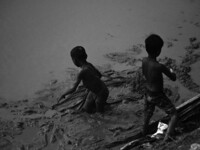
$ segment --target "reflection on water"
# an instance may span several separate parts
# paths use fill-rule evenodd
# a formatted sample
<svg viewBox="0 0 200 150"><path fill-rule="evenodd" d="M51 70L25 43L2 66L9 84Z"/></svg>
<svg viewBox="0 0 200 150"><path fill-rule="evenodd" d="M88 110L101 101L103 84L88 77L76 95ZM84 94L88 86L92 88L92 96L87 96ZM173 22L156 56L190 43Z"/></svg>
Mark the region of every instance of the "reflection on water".
<svg viewBox="0 0 200 150"><path fill-rule="evenodd" d="M191 21L196 22L199 18L199 1L192 3L188 0L181 1L165 0L161 1L157 0L108 0L83 0L53 1L54 0L32 1L20 0L22 1L2 0L0 3L0 90L0 96L16 100L32 96L36 90L42 88L44 84L51 80L56 78L62 80L64 77L65 68L70 67L74 67L71 61L69 54L70 49L77 45L81 45L86 48L88 55L88 60L96 65L101 65L109 62L102 56L108 52L121 51L125 50L135 44L142 43L148 34L154 32L159 34L167 41L175 37L179 40L173 44L172 48L167 49L167 45L163 51L162 56L168 56L176 58L183 54L184 46L187 45L187 39L191 36L198 36L199 28L194 27ZM144 51L140 57L142 57L147 54Z"/></svg>

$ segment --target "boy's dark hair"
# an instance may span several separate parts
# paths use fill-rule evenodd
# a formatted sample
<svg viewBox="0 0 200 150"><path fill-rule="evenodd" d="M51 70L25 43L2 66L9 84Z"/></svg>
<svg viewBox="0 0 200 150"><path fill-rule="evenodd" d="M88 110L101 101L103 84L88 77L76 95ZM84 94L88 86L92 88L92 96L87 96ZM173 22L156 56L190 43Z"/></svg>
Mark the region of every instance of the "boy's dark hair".
<svg viewBox="0 0 200 150"><path fill-rule="evenodd" d="M162 45L163 47L164 42L160 36L155 34L152 34L146 38L145 41L146 50L148 54L152 55L156 54L161 51Z"/></svg>
<svg viewBox="0 0 200 150"><path fill-rule="evenodd" d="M77 58L77 59L85 61L87 59L87 55L85 50L84 47L80 46L78 46L74 47L71 51L71 53L70 53L72 58Z"/></svg>

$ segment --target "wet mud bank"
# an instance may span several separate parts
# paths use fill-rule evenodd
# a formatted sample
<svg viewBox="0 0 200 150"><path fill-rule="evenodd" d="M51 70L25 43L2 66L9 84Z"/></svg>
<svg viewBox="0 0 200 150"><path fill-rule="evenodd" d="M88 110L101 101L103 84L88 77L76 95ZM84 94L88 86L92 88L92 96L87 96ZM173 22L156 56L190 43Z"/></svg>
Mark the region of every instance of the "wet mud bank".
<svg viewBox="0 0 200 150"><path fill-rule="evenodd" d="M130 69L125 69L120 71L112 69L112 67L98 67L104 75L102 79L108 86L110 93L106 110L104 114L93 114L81 113L77 111L83 101L85 94L85 89L81 85L78 90L72 95L66 98L62 105L56 105L52 110L52 106L56 103L57 98L73 80L60 82L54 80L43 89L37 92L38 97L34 101L24 100L16 102L11 102L1 101L0 106L1 117L0 120L0 150L63 150L67 149L76 150L89 150L118 149L123 146L124 143L128 142L128 138L140 132L143 121L144 88L145 84L140 65L141 60L136 57L138 55L144 50L144 45L138 44L124 52L114 53L107 54L105 57L114 62L119 64L126 64ZM167 57L158 59L160 62L174 69L179 83L190 92L196 94L200 93L199 83L195 83L192 76L189 74L192 72L191 65L192 65L200 60L200 42L195 38L188 39L190 44L185 49L186 53L181 59L180 63L178 63L173 59ZM172 141L171 144L178 143L180 147L184 144L180 142L188 137L185 136L189 131L188 127L194 126L193 130L199 127L199 123L193 115L187 118L187 123L185 122L180 123L176 130L177 130L177 141ZM167 95L173 102L176 106L184 102L183 97L183 93L180 93L180 88L175 85L171 84L167 78L164 78L165 81L164 90ZM153 117L152 122L156 121L165 116L165 115L161 110L156 109ZM156 141L151 148L160 149L166 146ZM66 70L70 73L69 77L72 78L77 74L77 69L71 69ZM135 149L142 149L149 148L140 145ZM120 144L116 141L123 141ZM107 145L113 145L109 147L109 149Z"/></svg>
<svg viewBox="0 0 200 150"><path fill-rule="evenodd" d="M196 83L193 80L190 74L191 70L191 66L200 60L200 42L194 37L189 39L190 43L191 44L184 48L186 52L184 56L183 56L180 64L177 64L175 60L168 58L160 59L161 62L167 66L174 69L176 74L177 74L178 79L182 85L189 89L190 90L199 93L200 91L200 86Z"/></svg>

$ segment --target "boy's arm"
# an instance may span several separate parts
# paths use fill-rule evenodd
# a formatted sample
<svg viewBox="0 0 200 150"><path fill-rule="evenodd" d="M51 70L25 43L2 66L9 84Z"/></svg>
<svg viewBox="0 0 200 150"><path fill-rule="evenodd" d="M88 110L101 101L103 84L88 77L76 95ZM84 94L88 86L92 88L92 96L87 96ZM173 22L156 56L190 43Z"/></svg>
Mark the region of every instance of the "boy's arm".
<svg viewBox="0 0 200 150"><path fill-rule="evenodd" d="M63 94L61 96L58 100L58 103L61 99L65 98L65 96L70 94L76 91L77 88L81 81L81 77L82 73L80 72L78 75L78 76L75 83L74 84L72 88L68 90Z"/></svg>
<svg viewBox="0 0 200 150"><path fill-rule="evenodd" d="M171 68L169 70L166 66L162 65L162 72L172 80L172 81L176 81L176 75Z"/></svg>

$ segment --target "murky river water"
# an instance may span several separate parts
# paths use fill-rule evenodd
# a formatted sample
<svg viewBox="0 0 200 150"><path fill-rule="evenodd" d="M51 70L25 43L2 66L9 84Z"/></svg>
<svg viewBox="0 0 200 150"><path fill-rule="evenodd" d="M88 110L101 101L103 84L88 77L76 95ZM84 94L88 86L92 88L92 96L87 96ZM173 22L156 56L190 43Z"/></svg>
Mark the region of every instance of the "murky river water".
<svg viewBox="0 0 200 150"><path fill-rule="evenodd" d="M51 0L36 1L24 0L15 1L9 0L1 0L0 3L0 90L0 96L8 99L17 100L24 98L32 97L35 91L43 87L43 85L53 79L64 80L64 73L67 67L73 67L69 53L72 48L77 45L81 45L86 48L88 55L88 60L95 65L102 65L109 62L102 56L108 52L121 51L125 50L136 44L141 44L149 33L156 33L161 35L166 42L178 39L171 48L164 47L161 56L169 56L178 60L180 56L184 54L184 48L189 42L188 37L200 37L199 32L200 28L193 25L200 19L199 13L200 3L189 0L162 0L94 0L68 0L64 1L60 0L55 1ZM140 57L147 55L144 51Z"/></svg>

